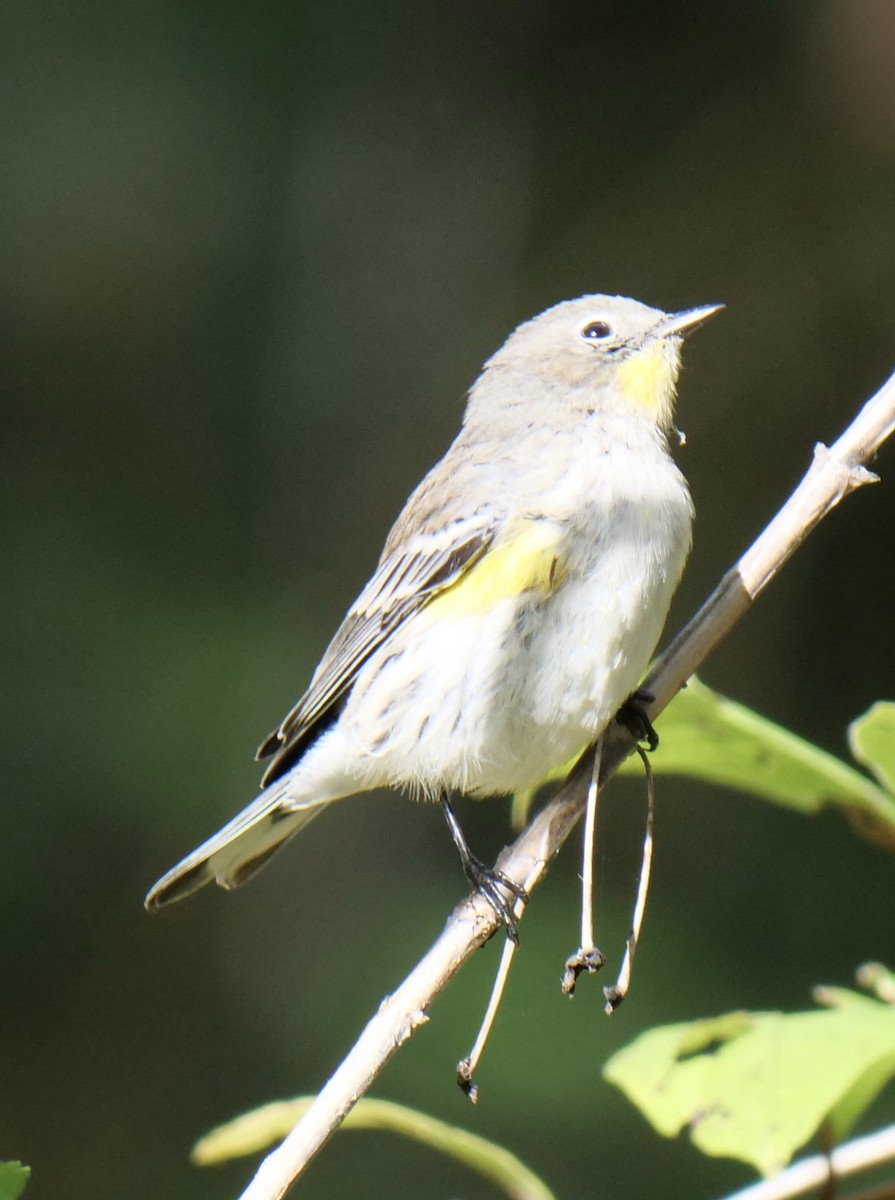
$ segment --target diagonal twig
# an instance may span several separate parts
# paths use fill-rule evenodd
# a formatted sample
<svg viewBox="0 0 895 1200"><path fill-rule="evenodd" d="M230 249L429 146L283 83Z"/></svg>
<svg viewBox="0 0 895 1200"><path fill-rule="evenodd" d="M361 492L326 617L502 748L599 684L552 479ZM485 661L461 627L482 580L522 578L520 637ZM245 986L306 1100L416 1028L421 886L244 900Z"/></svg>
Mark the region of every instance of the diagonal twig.
<svg viewBox="0 0 895 1200"><path fill-rule="evenodd" d="M725 1200L789 1200L821 1186L829 1176L832 1167L833 1178L838 1180L846 1176L895 1159L895 1126L889 1126L872 1134L857 1138L833 1149L829 1155L821 1154L797 1161L779 1173L728 1196ZM891 1185L880 1194L891 1194Z"/></svg>
<svg viewBox="0 0 895 1200"><path fill-rule="evenodd" d="M652 668L642 686L655 697L646 713L654 719L749 608L756 597L822 518L852 490L877 478L864 467L895 428L895 374L864 407L832 447L816 446L813 462L800 484L748 551L722 579L715 591ZM427 1008L471 954L497 930L499 920L483 897L474 894L462 902L449 917L444 931L408 977L382 1005L301 1121L263 1162L240 1200L280 1200L402 1043L427 1019ZM500 870L531 893L582 813L593 756L589 747L553 797L497 862ZM614 724L604 732L600 780L606 781L632 749L631 736Z"/></svg>

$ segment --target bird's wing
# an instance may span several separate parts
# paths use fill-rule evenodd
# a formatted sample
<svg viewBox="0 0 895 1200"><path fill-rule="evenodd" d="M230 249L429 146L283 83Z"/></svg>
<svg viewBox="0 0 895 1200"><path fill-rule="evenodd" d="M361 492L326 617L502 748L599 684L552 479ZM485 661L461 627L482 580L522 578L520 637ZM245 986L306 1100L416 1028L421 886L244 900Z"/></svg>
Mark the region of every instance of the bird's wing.
<svg viewBox="0 0 895 1200"><path fill-rule="evenodd" d="M258 749L257 759L274 756L262 780L265 787L286 773L299 759L312 732L337 715L339 702L350 689L364 664L404 622L437 595L455 583L485 553L495 536L498 526L493 512L455 520L439 529L422 531L400 546L392 546L391 539L375 573L350 610L324 654L306 693Z"/></svg>

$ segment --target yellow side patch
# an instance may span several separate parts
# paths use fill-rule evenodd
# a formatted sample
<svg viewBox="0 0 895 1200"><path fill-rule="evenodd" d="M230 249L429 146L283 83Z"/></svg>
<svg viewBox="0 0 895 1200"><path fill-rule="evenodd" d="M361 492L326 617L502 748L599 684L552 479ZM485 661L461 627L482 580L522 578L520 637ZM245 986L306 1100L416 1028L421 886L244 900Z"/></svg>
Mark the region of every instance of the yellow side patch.
<svg viewBox="0 0 895 1200"><path fill-rule="evenodd" d="M518 531L489 549L464 575L430 602L425 611L433 617L455 617L485 612L502 601L530 591L537 591L547 596L562 583L562 565L558 557L560 535L556 526L546 521L528 521L518 526Z"/></svg>
<svg viewBox="0 0 895 1200"><path fill-rule="evenodd" d="M617 371L617 380L626 397L634 404L659 413L670 410L679 368L677 356L669 346L658 340L637 352L619 364Z"/></svg>

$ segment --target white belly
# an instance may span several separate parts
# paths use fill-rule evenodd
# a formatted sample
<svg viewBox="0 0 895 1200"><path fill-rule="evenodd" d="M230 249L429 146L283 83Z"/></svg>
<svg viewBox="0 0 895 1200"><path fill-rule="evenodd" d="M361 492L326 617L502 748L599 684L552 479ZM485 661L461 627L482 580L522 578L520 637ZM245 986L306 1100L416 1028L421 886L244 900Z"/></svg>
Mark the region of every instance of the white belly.
<svg viewBox="0 0 895 1200"><path fill-rule="evenodd" d="M567 575L551 596L508 598L483 613L466 614L427 624L426 610L408 623L401 636L367 665L339 723L339 733L351 738L353 774L360 786L399 785L437 794L447 788L482 794L507 792L533 786L584 748L637 686L657 642L690 545L690 505L679 474L670 462L654 483L656 494L600 507L598 501L569 530Z"/></svg>

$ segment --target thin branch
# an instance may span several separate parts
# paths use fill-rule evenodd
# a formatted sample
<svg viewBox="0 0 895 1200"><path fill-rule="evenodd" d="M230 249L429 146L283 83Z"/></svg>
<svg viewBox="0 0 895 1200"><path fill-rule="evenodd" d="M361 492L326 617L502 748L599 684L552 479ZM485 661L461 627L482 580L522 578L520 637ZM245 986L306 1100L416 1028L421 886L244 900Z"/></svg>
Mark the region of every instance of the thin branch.
<svg viewBox="0 0 895 1200"><path fill-rule="evenodd" d="M823 1184L830 1175L831 1166L833 1177L838 1180L846 1176L895 1159L895 1126L890 1126L873 1134L853 1140L833 1150L830 1155L820 1154L797 1162L778 1174L728 1196L725 1200L786 1200L803 1194Z"/></svg>
<svg viewBox="0 0 895 1200"><path fill-rule="evenodd" d="M608 1017L612 1015L625 998L629 990L634 958L639 940L650 882L654 835L655 789L652 767L646 752L639 744L635 747L645 769L647 793L647 814L641 866L630 934L626 941L626 948L621 967L615 984L604 988L605 1004L604 1009Z"/></svg>
<svg viewBox="0 0 895 1200"><path fill-rule="evenodd" d="M595 864L594 860L597 812L600 793L603 736L599 735L591 755L591 774L586 796L585 805L582 873L581 937L579 948L566 959L560 986L562 993L570 998L574 995L579 976L585 972L592 974L600 971L606 963L606 957L596 945L594 939L593 892Z"/></svg>
<svg viewBox="0 0 895 1200"><path fill-rule="evenodd" d="M594 752L591 782L588 789L585 811L585 825L582 870L582 892L581 937L580 946L582 953L595 950L593 888L594 884L596 823L599 795L600 745L599 739Z"/></svg>
<svg viewBox="0 0 895 1200"><path fill-rule="evenodd" d="M474 1080L474 1074L476 1070L501 1003L504 991L515 954L520 945L508 936L504 942L501 958L484 1017L472 1048L468 1055L457 1064L457 1083L473 1104L477 1103L478 1088ZM522 918L525 906L521 898L517 898L513 911L514 918L519 922ZM526 879L525 888L527 895L529 885L535 882L534 876Z"/></svg>
<svg viewBox="0 0 895 1200"><path fill-rule="evenodd" d="M830 450L817 445L812 465L794 493L749 550L725 576L710 598L657 662L642 685L656 698L647 712L654 719L749 608L754 599L822 518L850 491L876 478L864 467L895 428L895 374L866 405ZM395 993L387 998L309 1110L283 1142L264 1161L240 1200L279 1200L400 1046L427 1018L428 1007L462 965L498 928L499 920L483 897L473 894L456 907L440 937ZM499 869L531 893L582 813L590 775L593 750L587 749L556 794L498 860ZM632 749L630 734L613 724L604 732L600 779L605 782Z"/></svg>

